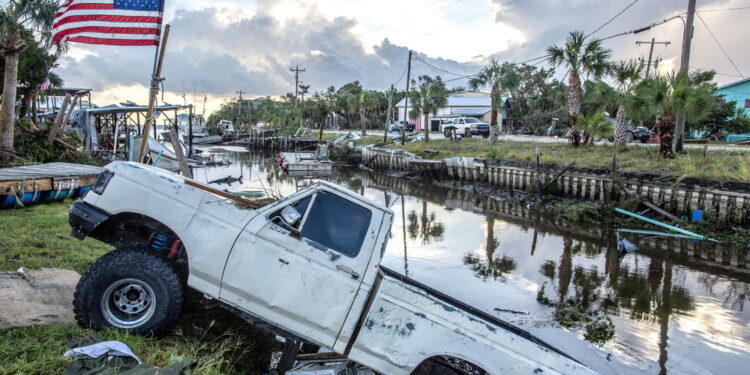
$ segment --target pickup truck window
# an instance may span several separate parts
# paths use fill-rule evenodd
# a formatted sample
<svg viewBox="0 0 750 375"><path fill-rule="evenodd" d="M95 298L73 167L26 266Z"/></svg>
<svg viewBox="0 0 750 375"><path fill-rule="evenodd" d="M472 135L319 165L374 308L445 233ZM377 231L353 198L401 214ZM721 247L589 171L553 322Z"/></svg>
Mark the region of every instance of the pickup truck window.
<svg viewBox="0 0 750 375"><path fill-rule="evenodd" d="M372 214L370 210L330 193L321 192L316 194L301 230L302 236L319 244L352 258L358 255L370 223Z"/></svg>

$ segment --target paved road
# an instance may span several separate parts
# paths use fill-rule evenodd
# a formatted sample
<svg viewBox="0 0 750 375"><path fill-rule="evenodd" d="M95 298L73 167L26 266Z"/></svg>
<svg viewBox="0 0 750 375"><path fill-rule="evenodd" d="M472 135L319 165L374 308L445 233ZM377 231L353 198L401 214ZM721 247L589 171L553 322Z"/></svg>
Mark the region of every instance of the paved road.
<svg viewBox="0 0 750 375"><path fill-rule="evenodd" d="M569 143L566 138L542 136L514 135L501 135L499 140L506 141L530 142L547 143ZM708 151L733 151L750 152L750 147L745 146L723 145L708 145ZM358 130L325 130L324 133L345 134L351 132L355 134L360 135L362 131ZM430 132L430 139L445 139L444 134L437 132ZM644 144L636 142L629 144L641 147L658 147L657 143L650 143ZM698 144L686 144L684 148L693 149L703 149L706 145ZM378 131L368 130L368 135L383 135L383 131ZM595 144L611 144L607 141L600 141Z"/></svg>

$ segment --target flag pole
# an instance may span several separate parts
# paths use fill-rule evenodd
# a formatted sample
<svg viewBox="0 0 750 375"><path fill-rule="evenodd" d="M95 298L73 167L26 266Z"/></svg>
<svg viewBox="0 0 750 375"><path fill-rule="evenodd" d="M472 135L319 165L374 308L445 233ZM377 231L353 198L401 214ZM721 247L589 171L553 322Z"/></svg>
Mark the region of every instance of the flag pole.
<svg viewBox="0 0 750 375"><path fill-rule="evenodd" d="M157 53L149 91L149 102L146 116L146 120L142 137L141 149L139 155L139 162L143 163L148 147L148 143L151 125L154 123L154 113L158 94L159 84L162 79L160 76L166 47L170 30L170 26L168 23L165 27L163 36L159 48L157 48Z"/></svg>

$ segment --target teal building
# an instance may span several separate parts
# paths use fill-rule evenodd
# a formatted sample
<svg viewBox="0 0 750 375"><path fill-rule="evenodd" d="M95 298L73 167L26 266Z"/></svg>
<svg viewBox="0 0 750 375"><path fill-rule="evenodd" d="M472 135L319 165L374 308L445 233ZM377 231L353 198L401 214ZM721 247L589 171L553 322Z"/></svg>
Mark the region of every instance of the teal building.
<svg viewBox="0 0 750 375"><path fill-rule="evenodd" d="M718 87L717 94L725 96L726 101L736 101L738 106L745 110L746 114L750 115L750 78L741 80Z"/></svg>

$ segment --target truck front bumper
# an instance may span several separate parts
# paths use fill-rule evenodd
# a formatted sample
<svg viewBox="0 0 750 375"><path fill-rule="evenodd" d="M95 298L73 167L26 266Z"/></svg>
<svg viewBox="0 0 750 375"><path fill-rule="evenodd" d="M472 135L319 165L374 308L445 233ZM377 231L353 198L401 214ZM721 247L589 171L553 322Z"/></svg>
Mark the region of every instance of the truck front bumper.
<svg viewBox="0 0 750 375"><path fill-rule="evenodd" d="M69 212L69 221L71 228L71 235L80 240L82 240L97 228L100 224L108 219L110 215L106 212L99 209L94 206L83 201L76 201L73 204Z"/></svg>

